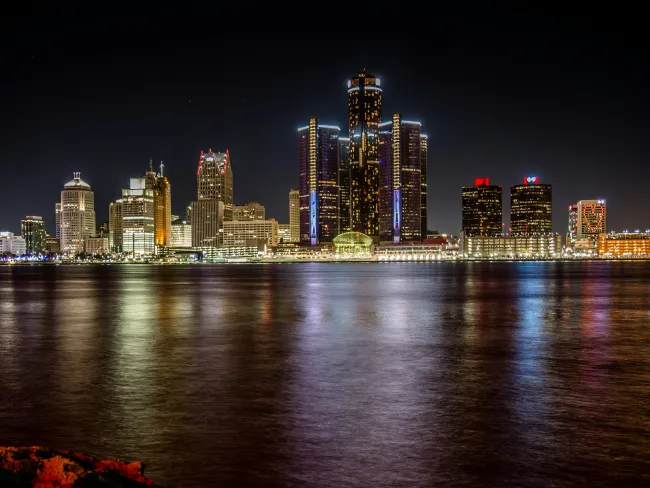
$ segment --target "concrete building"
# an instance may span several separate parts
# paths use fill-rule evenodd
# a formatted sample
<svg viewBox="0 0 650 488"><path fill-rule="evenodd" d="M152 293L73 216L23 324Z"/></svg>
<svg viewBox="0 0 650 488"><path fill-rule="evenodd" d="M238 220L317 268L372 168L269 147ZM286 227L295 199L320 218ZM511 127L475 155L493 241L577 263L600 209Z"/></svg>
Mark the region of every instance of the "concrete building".
<svg viewBox="0 0 650 488"><path fill-rule="evenodd" d="M27 254L38 254L45 251L47 232L44 220L41 216L28 216L21 221L21 234L25 242Z"/></svg>
<svg viewBox="0 0 650 488"><path fill-rule="evenodd" d="M606 234L607 230L606 221L606 202L602 199L596 200L582 200L577 203L577 212L576 235L577 240L589 240L596 242L601 234Z"/></svg>
<svg viewBox="0 0 650 488"><path fill-rule="evenodd" d="M109 204L109 248L111 252L120 253L123 249L123 240L122 217L122 200L120 199Z"/></svg>
<svg viewBox="0 0 650 488"><path fill-rule="evenodd" d="M215 247L220 247L224 245L223 241L224 235L224 205L222 201L215 199L200 199L192 203L192 208L191 212L192 218L191 228L192 236L192 247L202 248Z"/></svg>
<svg viewBox="0 0 650 488"><path fill-rule="evenodd" d="M61 204L62 203L58 202L55 205L55 237L60 238L61 220Z"/></svg>
<svg viewBox="0 0 650 488"><path fill-rule="evenodd" d="M290 242L296 243L300 242L300 193L298 189L291 189L289 195L290 226L291 232Z"/></svg>
<svg viewBox="0 0 650 488"><path fill-rule="evenodd" d="M19 236L15 236L14 234L10 232L5 231L0 233L0 255L7 255L22 256L26 254L26 246L25 239Z"/></svg>
<svg viewBox="0 0 650 488"><path fill-rule="evenodd" d="M172 222L171 229L171 246L175 248L179 247L182 248L187 248L192 247L192 226L187 220L177 219Z"/></svg>
<svg viewBox="0 0 650 488"><path fill-rule="evenodd" d="M633 232L611 233L607 234L603 233L599 235L597 249L598 255L603 258L636 257L646 257L650 256L650 230L645 232Z"/></svg>
<svg viewBox="0 0 650 488"><path fill-rule="evenodd" d="M258 221L224 221L223 226L223 245L228 247L237 246L248 246L255 242L262 240L266 241L267 246L277 246L278 242L278 222L274 219Z"/></svg>
<svg viewBox="0 0 650 488"><path fill-rule="evenodd" d="M257 202L249 202L244 205L233 205L233 220L266 220L265 211L265 207Z"/></svg>
<svg viewBox="0 0 650 488"><path fill-rule="evenodd" d="M65 184L61 192L60 233L62 252L66 254L74 254L85 251L85 238L95 236L96 219L94 208L94 195L89 184L81 179L81 173L75 172L72 180Z"/></svg>
<svg viewBox="0 0 650 488"><path fill-rule="evenodd" d="M105 254L109 252L109 238L101 236L103 237L91 237L87 238L86 245L86 253L91 255L100 254Z"/></svg>
<svg viewBox="0 0 650 488"><path fill-rule="evenodd" d="M524 258L545 258L554 257L560 255L562 251L562 236L559 234L538 234L527 236L468 236L463 233L461 236L461 241L460 245L464 256L470 258L497 258L501 257Z"/></svg>
<svg viewBox="0 0 650 488"><path fill-rule="evenodd" d="M122 247L123 253L136 257L141 256L151 256L155 254L154 196L154 190L146 188L146 178L130 178L130 188L122 190Z"/></svg>
<svg viewBox="0 0 650 488"><path fill-rule="evenodd" d="M45 252L49 254L57 254L61 252L60 239L61 238L51 237L47 237L46 240L45 248Z"/></svg>
<svg viewBox="0 0 650 488"><path fill-rule="evenodd" d="M278 224L278 243L283 244L291 243L291 229L290 224Z"/></svg>

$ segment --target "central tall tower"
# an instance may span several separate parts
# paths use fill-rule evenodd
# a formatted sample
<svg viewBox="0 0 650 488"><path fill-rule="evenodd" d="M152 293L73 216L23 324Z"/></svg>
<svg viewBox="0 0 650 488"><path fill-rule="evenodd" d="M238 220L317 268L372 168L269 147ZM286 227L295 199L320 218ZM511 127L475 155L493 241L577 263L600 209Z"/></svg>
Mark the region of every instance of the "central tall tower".
<svg viewBox="0 0 650 488"><path fill-rule="evenodd" d="M351 229L375 237L379 237L379 147L378 126L381 121L382 91L380 84L380 79L363 69L348 82L349 136L350 184Z"/></svg>

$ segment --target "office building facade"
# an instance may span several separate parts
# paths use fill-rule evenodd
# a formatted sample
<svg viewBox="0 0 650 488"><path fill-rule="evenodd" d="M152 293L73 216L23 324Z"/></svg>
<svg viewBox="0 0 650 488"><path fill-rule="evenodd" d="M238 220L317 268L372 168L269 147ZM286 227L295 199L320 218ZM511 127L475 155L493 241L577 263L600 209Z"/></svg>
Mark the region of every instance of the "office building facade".
<svg viewBox="0 0 650 488"><path fill-rule="evenodd" d="M171 229L171 246L176 247L187 248L192 247L192 228L190 223L186 220L181 219L177 219L172 222Z"/></svg>
<svg viewBox="0 0 650 488"><path fill-rule="evenodd" d="M278 244L284 244L291 243L291 229L290 224L278 224Z"/></svg>
<svg viewBox="0 0 650 488"><path fill-rule="evenodd" d="M428 180L427 182L428 174L428 136L424 134L420 134L420 152L421 162L420 166L421 170L421 189L420 193L421 197L421 235L423 239L426 237L428 230Z"/></svg>
<svg viewBox="0 0 650 488"><path fill-rule="evenodd" d="M57 202L56 204L55 202L55 236L56 238L60 238L61 221L61 202Z"/></svg>
<svg viewBox="0 0 650 488"><path fill-rule="evenodd" d="M121 206L122 214L122 250L125 254L137 257L151 256L155 254L155 211L154 190L147 187L146 178L130 178L130 188L122 190Z"/></svg>
<svg viewBox="0 0 650 488"><path fill-rule="evenodd" d="M541 234L518 236L511 235L489 236L468 236L463 233L461 235L461 248L464 255L469 258L547 258L560 256L562 250L562 236L558 234Z"/></svg>
<svg viewBox="0 0 650 488"><path fill-rule="evenodd" d="M44 220L41 216L28 216L21 221L21 235L25 242L26 249L26 253L31 255L45 252L46 246L47 232Z"/></svg>
<svg viewBox="0 0 650 488"><path fill-rule="evenodd" d="M75 254L85 251L85 241L87 237L93 237L95 233L96 220L94 206L94 195L89 184L81 179L81 173L75 172L72 180L65 184L61 192L60 213L60 235L62 252L66 254Z"/></svg>
<svg viewBox="0 0 650 488"><path fill-rule="evenodd" d="M380 79L364 70L348 81L348 109L349 141L351 229L375 238L379 237L379 126L381 122L382 94Z"/></svg>
<svg viewBox="0 0 650 488"><path fill-rule="evenodd" d="M483 236L496 237L501 235L503 231L502 187L497 185L490 185L490 178L476 178L473 186L466 186L462 188L462 230L466 236Z"/></svg>
<svg viewBox="0 0 650 488"><path fill-rule="evenodd" d="M510 231L512 235L520 235L549 234L552 230L552 185L548 184L541 184L538 177L534 176L524 178L523 185L511 185L511 208Z"/></svg>
<svg viewBox="0 0 650 488"><path fill-rule="evenodd" d="M602 199L596 200L582 200L577 203L577 223L576 228L577 240L588 240L597 241L600 234L606 234L607 230L606 220L607 216L606 211L606 202Z"/></svg>
<svg viewBox="0 0 650 488"><path fill-rule="evenodd" d="M217 200L222 202L223 206L223 220L233 220L233 175L230 157L228 149L225 153L214 153L210 148L207 153L201 151L198 165L197 176L197 200Z"/></svg>
<svg viewBox="0 0 650 488"><path fill-rule="evenodd" d="M627 232L617 233L612 232L608 234L603 233L599 235L597 247L597 252L599 256L604 258L617 257L645 257L650 256L650 231L644 232L635 232L631 233Z"/></svg>
<svg viewBox="0 0 650 488"><path fill-rule="evenodd" d="M223 225L224 247L250 246L257 245L263 240L267 246L278 246L278 222L274 219L253 221L248 220L242 221L225 221Z"/></svg>
<svg viewBox="0 0 650 488"><path fill-rule="evenodd" d="M421 194L422 187L421 178L421 126L419 122L404 121L400 114L394 114L392 121L379 124L379 220L380 224L379 235L381 241L390 241L394 243L422 241Z"/></svg>
<svg viewBox="0 0 650 488"><path fill-rule="evenodd" d="M145 179L146 189L153 190L154 204L154 242L157 249L170 246L171 242L171 185L167 177L164 176L164 165L161 161L160 170L157 174L153 168L153 164L151 160L149 162L149 168L145 173Z"/></svg>
<svg viewBox="0 0 650 488"><path fill-rule="evenodd" d="M570 247L574 246L577 240L578 230L577 232L578 224L578 204L574 204L569 206L568 220L568 225L566 241L566 246Z"/></svg>
<svg viewBox="0 0 650 488"><path fill-rule="evenodd" d="M233 205L233 220L265 220L265 207L257 202L249 202L244 205Z"/></svg>
<svg viewBox="0 0 650 488"><path fill-rule="evenodd" d="M291 231L290 242L296 243L300 242L300 191L297 189L291 189L289 193L289 217L290 227Z"/></svg>
<svg viewBox="0 0 650 488"><path fill-rule="evenodd" d="M192 237L192 247L204 248L219 247L223 246L224 224L224 203L216 199L200 199L192 203L192 221L191 225Z"/></svg>
<svg viewBox="0 0 650 488"><path fill-rule="evenodd" d="M87 238L86 245L86 253L91 255L100 254L105 254L109 252L109 239L105 237L101 236L96 236Z"/></svg>
<svg viewBox="0 0 650 488"><path fill-rule="evenodd" d="M109 204L109 250L112 252L118 253L122 252L123 235L122 222L122 200L118 198L118 200Z"/></svg>
<svg viewBox="0 0 650 488"><path fill-rule="evenodd" d="M308 126L298 128L299 187L300 195L300 241L305 244L315 245L324 242L330 242L339 232L338 158L340 129L337 127L319 124L317 118L311 118Z"/></svg>
<svg viewBox="0 0 650 488"><path fill-rule="evenodd" d="M0 255L7 255L22 256L27 254L26 248L26 244L25 239L19 236L15 236L14 233L4 231L0 233Z"/></svg>

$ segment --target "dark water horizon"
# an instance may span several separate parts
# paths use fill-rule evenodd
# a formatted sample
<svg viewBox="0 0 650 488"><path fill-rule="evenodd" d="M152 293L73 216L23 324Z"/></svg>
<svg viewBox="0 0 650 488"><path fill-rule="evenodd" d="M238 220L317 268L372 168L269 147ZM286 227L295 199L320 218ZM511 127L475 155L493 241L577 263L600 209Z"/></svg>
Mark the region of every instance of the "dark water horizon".
<svg viewBox="0 0 650 488"><path fill-rule="evenodd" d="M331 263L231 265L0 266L0 445L41 445L144 461L147 475L166 487L237 486L320 487L549 486L650 486L650 262L576 262Z"/></svg>

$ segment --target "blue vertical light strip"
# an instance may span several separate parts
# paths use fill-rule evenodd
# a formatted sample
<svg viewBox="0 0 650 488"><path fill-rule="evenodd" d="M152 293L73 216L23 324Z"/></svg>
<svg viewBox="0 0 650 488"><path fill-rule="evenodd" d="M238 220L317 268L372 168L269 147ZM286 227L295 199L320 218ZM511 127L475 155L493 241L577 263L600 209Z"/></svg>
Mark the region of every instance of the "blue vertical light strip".
<svg viewBox="0 0 650 488"><path fill-rule="evenodd" d="M317 225L318 227L317 202L317 193L313 190L310 194L310 241L311 245L316 245L318 242Z"/></svg>
<svg viewBox="0 0 650 488"><path fill-rule="evenodd" d="M401 189L394 189L393 192L393 240L394 244L400 244L401 222Z"/></svg>

